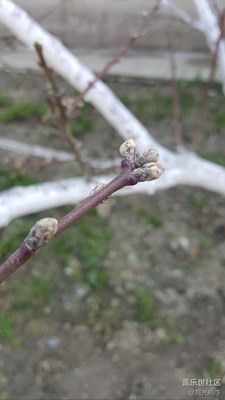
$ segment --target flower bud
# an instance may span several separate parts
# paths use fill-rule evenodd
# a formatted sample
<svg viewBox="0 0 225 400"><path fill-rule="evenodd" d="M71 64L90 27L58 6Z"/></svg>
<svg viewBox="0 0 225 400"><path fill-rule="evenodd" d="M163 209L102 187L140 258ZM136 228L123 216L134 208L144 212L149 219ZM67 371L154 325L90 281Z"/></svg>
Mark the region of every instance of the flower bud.
<svg viewBox="0 0 225 400"><path fill-rule="evenodd" d="M133 172L133 174L137 177L140 182L149 181L151 181L159 178L163 172L164 170L164 168L158 163L152 162L150 163L144 164L142 167L134 169Z"/></svg>
<svg viewBox="0 0 225 400"><path fill-rule="evenodd" d="M144 162L144 164L148 163L149 162L157 162L159 158L159 154L157 150L155 149L149 148L151 149L149 149L142 154L144 155L140 158L143 158Z"/></svg>
<svg viewBox="0 0 225 400"><path fill-rule="evenodd" d="M137 156L136 145L133 139L129 139L122 144L119 149L120 155L124 158L132 162L133 162L136 160Z"/></svg>
<svg viewBox="0 0 225 400"><path fill-rule="evenodd" d="M58 221L54 218L44 218L42 219L37 221L36 223L31 229L27 237L25 238L24 243L27 248L31 251L34 252L43 247L52 239L57 231L58 225Z"/></svg>
<svg viewBox="0 0 225 400"><path fill-rule="evenodd" d="M141 167L145 164L152 162L157 162L159 158L159 154L157 150L151 148L149 149L142 154L144 155L140 157L134 162L133 169Z"/></svg>

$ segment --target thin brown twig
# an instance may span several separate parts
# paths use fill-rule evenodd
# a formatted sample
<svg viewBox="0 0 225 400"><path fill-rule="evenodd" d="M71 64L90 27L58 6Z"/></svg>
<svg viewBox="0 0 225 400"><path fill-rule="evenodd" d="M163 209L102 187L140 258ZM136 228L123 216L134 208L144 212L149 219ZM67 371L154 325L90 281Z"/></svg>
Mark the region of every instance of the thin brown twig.
<svg viewBox="0 0 225 400"><path fill-rule="evenodd" d="M88 92L98 80L104 77L112 66L118 62L124 56L125 56L129 49L138 39L144 35L146 30L149 23L155 16L159 9L160 4L161 0L157 0L155 5L148 11L143 12L141 21L139 26L137 30L119 50L115 54L99 73L98 73L93 81L89 83L85 90L75 99L70 116L73 117L76 115L77 109L83 100ZM55 80L54 79L52 70L48 66L44 58L43 54L42 47L39 43L35 43L35 48L38 54L40 61L40 65L43 69L45 73L47 78L51 84L53 92L56 93L57 105L59 109L59 116L57 120L60 131L63 137L70 146L78 161L82 168L89 173L91 169L94 169L81 155L79 148L77 145L75 140L68 133L66 123L65 109L61 101ZM49 102L51 101L49 98Z"/></svg>
<svg viewBox="0 0 225 400"><path fill-rule="evenodd" d="M132 166L131 162L127 160L123 160L121 163L121 170L120 174L116 176L113 180L103 187L103 188L87 198L70 212L63 217L58 221L58 227L55 236L61 234L67 227L80 218L90 210L95 207L106 199L110 197L113 193L117 191L123 187L137 184L138 178L132 174ZM4 281L4 280L21 266L35 254L38 248L29 249L26 245L26 241L24 241L8 259L0 265L0 283Z"/></svg>
<svg viewBox="0 0 225 400"><path fill-rule="evenodd" d="M36 20L40 23L41 22L42 22L57 10L58 10L66 5L70 0L63 0L65 1L60 1L59 4L54 6L54 8L51 8L46 12Z"/></svg>
<svg viewBox="0 0 225 400"><path fill-rule="evenodd" d="M192 150L196 152L199 144L204 124L206 111L208 103L209 96L209 92L216 70L217 66L219 46L224 34L225 24L225 10L223 10L219 16L218 20L218 24L220 28L220 32L217 40L215 45L215 49L211 59L209 75L204 87L200 104L195 123L195 127L193 131L192 142L191 146Z"/></svg>
<svg viewBox="0 0 225 400"><path fill-rule="evenodd" d="M148 25L153 18L154 18L158 11L160 6L161 0L157 0L155 6L151 7L149 11L143 11L141 21L136 31L131 35L123 46L121 46L108 62L105 65L101 71L97 73L95 78L89 83L84 91L75 99L72 112L74 115L80 103L84 100L86 95L96 82L104 77L112 67L114 65L120 61L122 57L126 55L128 51L139 38L144 36Z"/></svg>
<svg viewBox="0 0 225 400"><path fill-rule="evenodd" d="M47 78L51 85L52 93L50 91L48 94L46 100L48 103L50 110L50 114L55 114L60 134L61 134L62 140L66 142L68 146L72 151L74 155L82 170L89 176L91 172L93 173L106 172L118 170L119 165L114 164L114 165L108 167L100 165L100 162L97 166L95 161L88 157L80 150L80 146L78 142L74 137L73 139L68 131L67 125L68 121L66 113L66 108L63 102L63 97L59 90L54 77L53 70L48 66L46 62L43 54L42 47L39 43L35 43L35 48L39 57L40 61L39 63L43 70ZM58 109L58 113L56 109L56 105Z"/></svg>
<svg viewBox="0 0 225 400"><path fill-rule="evenodd" d="M174 133L175 143L176 147L182 145L182 137L181 120L180 115L179 100L176 82L176 62L175 58L174 49L171 41L170 40L168 44L169 52L169 57L171 73L171 91L173 107L173 119Z"/></svg>
<svg viewBox="0 0 225 400"><path fill-rule="evenodd" d="M54 77L53 71L47 64L44 57L41 44L36 42L34 45L40 61L39 64L42 68L47 78L50 83L54 97L54 104L53 104L50 96L48 96L48 102L51 106L51 110L54 111L56 104L59 113L55 113L56 118L60 133L62 138L68 145L74 154L77 161L83 170L87 172L87 168L89 172L88 164L84 160L82 156L78 145L75 139L71 137L68 131L67 126L67 118L65 112L65 107L62 102L62 95L59 91Z"/></svg>

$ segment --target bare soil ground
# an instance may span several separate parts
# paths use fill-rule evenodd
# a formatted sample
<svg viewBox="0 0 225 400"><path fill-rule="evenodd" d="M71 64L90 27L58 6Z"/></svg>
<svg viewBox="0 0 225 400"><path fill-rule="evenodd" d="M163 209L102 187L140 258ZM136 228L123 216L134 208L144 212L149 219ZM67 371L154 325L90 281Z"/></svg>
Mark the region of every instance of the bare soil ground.
<svg viewBox="0 0 225 400"><path fill-rule="evenodd" d="M157 194L153 197L135 195L125 198L115 198L88 215L46 248L0 286L0 400L98 399L161 400L224 399L225 361L225 220L224 199L218 195L190 187L178 187ZM111 86L151 130L162 144L173 149L174 142L170 103L170 87L162 83L141 85L115 82ZM0 179L9 170L9 181L16 172L42 181L72 176L81 172L74 161L65 165L0 150ZM59 138L55 126L41 125L40 118L32 117L22 121L15 120L1 125L1 136L58 149L66 148ZM14 76L0 72L0 89L14 103L29 101L41 102L46 84L40 75L31 73ZM79 137L91 155L116 156L121 139L95 112L91 117L92 126ZM225 158L224 125L215 123L213 116L223 100L220 88L214 87L211 93L209 109L200 148L201 153ZM16 220L0 232L1 243L0 258L4 258L26 234L33 222L43 216L63 215L69 206ZM201 91L201 84L197 81L179 87L182 107L183 132L186 142L190 142L194 118ZM62 84L67 93L69 88Z"/></svg>

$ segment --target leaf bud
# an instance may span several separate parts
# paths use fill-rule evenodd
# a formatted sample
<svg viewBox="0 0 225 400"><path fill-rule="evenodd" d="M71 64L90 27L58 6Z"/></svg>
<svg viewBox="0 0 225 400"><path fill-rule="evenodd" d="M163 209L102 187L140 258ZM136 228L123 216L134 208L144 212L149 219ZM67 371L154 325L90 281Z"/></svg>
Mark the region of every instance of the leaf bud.
<svg viewBox="0 0 225 400"><path fill-rule="evenodd" d="M144 152L142 157L144 161L144 165L145 164L149 162L157 162L159 158L159 154L157 150L152 148L149 149Z"/></svg>
<svg viewBox="0 0 225 400"><path fill-rule="evenodd" d="M58 226L58 222L55 218L51 218L47 217L37 221L36 223L31 229L27 237L25 238L24 243L27 248L31 251L34 252L43 247L52 239L57 231Z"/></svg>
<svg viewBox="0 0 225 400"><path fill-rule="evenodd" d="M141 167L145 164L152 162L157 162L159 158L159 154L157 150L151 148L149 149L143 153L143 155L136 160L133 166L133 169L140 167Z"/></svg>
<svg viewBox="0 0 225 400"><path fill-rule="evenodd" d="M130 140L127 140L120 146L119 151L121 156L126 159L130 161L130 162L134 162L137 158L136 144L135 143L133 139L128 139Z"/></svg>
<svg viewBox="0 0 225 400"><path fill-rule="evenodd" d="M159 178L162 174L164 170L164 168L158 163L153 162L145 164L142 167L134 169L132 173L137 177L140 182L149 181L151 181Z"/></svg>

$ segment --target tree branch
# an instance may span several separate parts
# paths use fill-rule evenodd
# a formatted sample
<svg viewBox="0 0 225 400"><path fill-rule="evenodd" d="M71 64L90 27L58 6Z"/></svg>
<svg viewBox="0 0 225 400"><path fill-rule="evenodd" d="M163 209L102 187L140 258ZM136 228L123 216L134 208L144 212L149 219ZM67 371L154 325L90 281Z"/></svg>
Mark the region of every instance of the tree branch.
<svg viewBox="0 0 225 400"><path fill-rule="evenodd" d="M158 179L163 172L163 167L157 163L158 157L158 152L152 149L145 153L139 158L136 157L135 143L131 139L120 146L120 154L125 157L121 163L121 172L111 181L107 184L96 188L91 195L87 197L84 201L58 221L53 218L45 218L36 222L23 242L7 260L0 265L0 283L5 280L8 276L21 266L36 253L39 249L43 248L46 244L56 236L60 234L72 224L89 211L110 197L113 193L126 186L131 186L135 185L139 182L150 181ZM135 166L137 162L138 167Z"/></svg>
<svg viewBox="0 0 225 400"><path fill-rule="evenodd" d="M15 187L0 194L0 228L9 224L13 219L33 213L64 205L72 204L76 204L82 201L88 196L94 185L103 182L108 182L114 178L110 175L103 175L99 176L94 176L88 181L82 177L65 179L60 181L46 182L25 187ZM178 185L187 185L204 189L225 196L225 168L198 157L194 152L176 154L176 164L172 167L166 170L159 180L149 183L148 181L143 185L137 185L131 189L123 189L115 194L119 196L125 196L137 193L144 193L148 195L153 195L158 191L174 187Z"/></svg>
<svg viewBox="0 0 225 400"><path fill-rule="evenodd" d="M221 33L221 28L216 17L211 9L209 4L207 0L194 0L197 11L199 16L199 20L201 24L202 30L206 38L210 50L214 55L218 40ZM218 47L218 71L221 82L223 86L223 91L225 95L225 39L219 40Z"/></svg>

